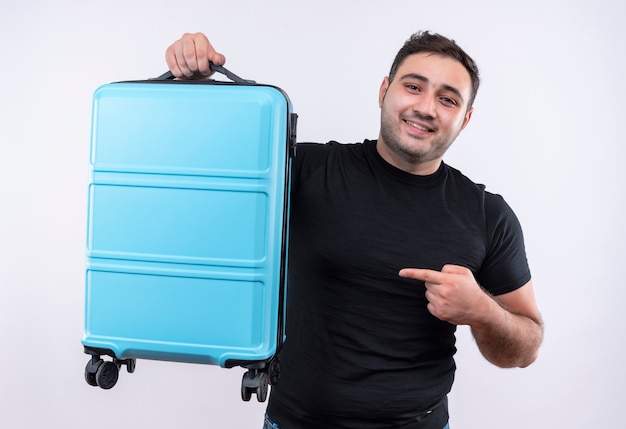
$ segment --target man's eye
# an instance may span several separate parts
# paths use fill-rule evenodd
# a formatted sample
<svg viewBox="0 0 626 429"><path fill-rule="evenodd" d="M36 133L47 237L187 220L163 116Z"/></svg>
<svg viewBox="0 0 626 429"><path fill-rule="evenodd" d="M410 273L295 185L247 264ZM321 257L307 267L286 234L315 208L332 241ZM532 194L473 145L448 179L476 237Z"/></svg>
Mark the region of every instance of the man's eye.
<svg viewBox="0 0 626 429"><path fill-rule="evenodd" d="M448 97L441 97L441 100L444 104L452 106L456 106L457 105L456 100L453 99Z"/></svg>
<svg viewBox="0 0 626 429"><path fill-rule="evenodd" d="M411 84L407 84L406 87L408 89L412 91L418 91L420 90L419 86Z"/></svg>

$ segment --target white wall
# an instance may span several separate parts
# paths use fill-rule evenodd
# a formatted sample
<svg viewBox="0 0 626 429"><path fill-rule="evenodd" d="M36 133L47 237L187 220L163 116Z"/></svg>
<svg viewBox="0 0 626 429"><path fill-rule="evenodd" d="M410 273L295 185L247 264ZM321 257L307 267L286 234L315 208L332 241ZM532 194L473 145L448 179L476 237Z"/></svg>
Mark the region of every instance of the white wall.
<svg viewBox="0 0 626 429"><path fill-rule="evenodd" d="M615 0L528 0L518 5L493 0L424 2L406 1L377 2L322 0L313 2L240 0L232 3L194 0L189 2L120 0L64 0L57 2L4 2L0 14L0 107L0 426L8 428L56 427L127 428L217 427L230 428L260 428L264 405L239 400L240 369L225 370L209 366L140 361L134 375L123 373L112 391L88 387L82 376L87 357L81 348L87 167L91 94L98 85L111 81L152 77L165 71L164 49L185 31L203 31L211 35L215 45L227 55L229 68L242 76L281 86L290 96L300 117L299 140L352 142L376 137L378 129L377 90L398 48L415 29L431 29L456 39L480 64L483 80L472 122L448 154L448 162L507 198L523 222L538 299L548 328L540 359L527 370L501 370L483 362L465 328L460 330L457 381L451 399L452 429L495 428L599 428L620 426L626 373L623 362L626 325L622 316L625 297L623 277L626 237L624 199L624 104L626 100L623 7Z"/></svg>

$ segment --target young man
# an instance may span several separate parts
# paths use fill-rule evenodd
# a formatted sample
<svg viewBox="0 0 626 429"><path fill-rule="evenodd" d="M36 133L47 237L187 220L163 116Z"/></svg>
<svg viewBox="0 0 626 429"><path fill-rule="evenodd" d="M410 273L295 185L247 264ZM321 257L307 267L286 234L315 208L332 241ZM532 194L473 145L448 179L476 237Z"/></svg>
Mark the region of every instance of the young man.
<svg viewBox="0 0 626 429"><path fill-rule="evenodd" d="M377 140L354 144L300 144L293 165L287 318L288 339L279 355L282 368L280 384L273 386L267 411L266 428L297 429L448 428L447 396L454 380L455 325L469 325L484 357L499 367L528 367L536 358L543 335L542 321L535 300L520 224L502 197L487 192L441 160L447 149L470 120L479 83L478 70L473 60L451 40L439 35L423 32L414 34L402 47L380 89L381 129ZM222 66L226 58L215 50L203 34L186 34L166 50L167 65L176 77L187 78L209 76L209 61Z"/></svg>

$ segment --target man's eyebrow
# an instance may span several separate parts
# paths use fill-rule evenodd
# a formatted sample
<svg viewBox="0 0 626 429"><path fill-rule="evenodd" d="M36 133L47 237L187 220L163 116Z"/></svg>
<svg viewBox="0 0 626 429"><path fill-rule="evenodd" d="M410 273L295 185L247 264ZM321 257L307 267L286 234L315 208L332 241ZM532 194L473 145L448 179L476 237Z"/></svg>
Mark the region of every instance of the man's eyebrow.
<svg viewBox="0 0 626 429"><path fill-rule="evenodd" d="M429 83L429 79L425 76L415 73L409 73L400 77L400 81L401 80L413 79L421 81L425 83ZM442 88L457 95L463 103L464 99L460 91L456 88L452 86L447 84L442 84Z"/></svg>

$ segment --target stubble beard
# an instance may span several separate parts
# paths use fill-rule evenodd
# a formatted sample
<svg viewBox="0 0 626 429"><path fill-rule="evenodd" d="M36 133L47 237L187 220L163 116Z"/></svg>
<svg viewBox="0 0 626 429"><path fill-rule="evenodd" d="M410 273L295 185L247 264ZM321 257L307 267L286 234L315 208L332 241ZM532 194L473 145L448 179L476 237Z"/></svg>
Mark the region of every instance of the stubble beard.
<svg viewBox="0 0 626 429"><path fill-rule="evenodd" d="M448 138L441 136L430 139L426 146L420 144L420 139L406 135L400 136L401 131L395 124L398 119L395 118L383 108L381 115L381 125L380 134L384 144L395 154L406 162L415 165L417 165L444 157L443 156L454 140L454 136Z"/></svg>

